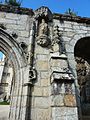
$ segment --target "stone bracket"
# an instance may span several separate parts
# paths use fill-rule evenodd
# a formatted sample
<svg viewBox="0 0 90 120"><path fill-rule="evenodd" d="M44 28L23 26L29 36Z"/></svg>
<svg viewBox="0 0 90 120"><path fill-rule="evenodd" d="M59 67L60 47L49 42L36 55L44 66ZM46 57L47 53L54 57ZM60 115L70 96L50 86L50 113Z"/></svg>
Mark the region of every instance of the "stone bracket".
<svg viewBox="0 0 90 120"><path fill-rule="evenodd" d="M67 72L69 73L62 71L64 72L60 72L54 71L53 72L51 76L51 83L55 81L59 82L63 81L64 82L74 82L75 79L71 73L72 72Z"/></svg>

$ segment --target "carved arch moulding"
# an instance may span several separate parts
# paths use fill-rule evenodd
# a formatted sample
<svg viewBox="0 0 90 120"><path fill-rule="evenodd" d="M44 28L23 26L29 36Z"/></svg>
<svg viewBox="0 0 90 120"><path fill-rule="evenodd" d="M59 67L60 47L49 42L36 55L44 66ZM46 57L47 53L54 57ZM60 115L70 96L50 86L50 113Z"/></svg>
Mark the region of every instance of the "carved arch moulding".
<svg viewBox="0 0 90 120"><path fill-rule="evenodd" d="M8 34L8 33L1 29L0 30L0 51L2 51L5 55L8 59L9 58L12 63L13 67L12 65L14 73L14 83L16 83L12 86L13 88L11 95L11 103L14 103L14 105L11 104L10 107L9 116L9 120L13 120L11 119L15 120L16 119L15 116L15 114L18 118L18 114L16 114L15 108L17 107L18 97L20 96L23 94L23 91L22 86L25 79L24 80L25 76L24 78L25 69L24 71L26 65L24 57L22 54L23 51L20 48L18 44L13 38L13 37ZM22 105L20 104L18 106L18 110L22 109ZM22 98L20 97L20 102L22 101ZM16 100L16 101L13 100L17 99ZM15 96L16 94L16 98Z"/></svg>

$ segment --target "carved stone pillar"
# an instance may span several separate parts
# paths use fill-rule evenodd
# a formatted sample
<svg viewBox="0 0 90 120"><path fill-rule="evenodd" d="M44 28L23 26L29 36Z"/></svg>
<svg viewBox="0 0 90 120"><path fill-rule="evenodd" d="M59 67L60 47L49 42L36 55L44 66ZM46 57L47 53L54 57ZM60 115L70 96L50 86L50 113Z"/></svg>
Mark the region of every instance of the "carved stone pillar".
<svg viewBox="0 0 90 120"><path fill-rule="evenodd" d="M59 52L61 54L63 50L62 49L62 45L61 36L62 34L59 29L59 26L54 26L53 30L53 34L52 47L52 51L55 52Z"/></svg>

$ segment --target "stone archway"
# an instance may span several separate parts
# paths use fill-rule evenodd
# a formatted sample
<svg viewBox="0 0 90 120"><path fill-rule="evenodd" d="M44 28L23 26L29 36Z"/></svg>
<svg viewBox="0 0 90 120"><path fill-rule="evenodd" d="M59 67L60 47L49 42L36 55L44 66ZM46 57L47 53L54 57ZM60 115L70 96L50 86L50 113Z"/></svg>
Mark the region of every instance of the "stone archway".
<svg viewBox="0 0 90 120"><path fill-rule="evenodd" d="M88 115L90 120L90 114L89 110L90 112L90 106L89 108L90 104L90 37L83 37L85 38L80 38L82 39L78 40L74 48L74 54L75 58L77 65L76 63L77 78L79 86L80 92L80 102L82 114L82 120L88 120L87 117Z"/></svg>
<svg viewBox="0 0 90 120"><path fill-rule="evenodd" d="M14 73L14 81L15 79L14 83L16 84L14 84L12 93L11 98L11 104L10 109L9 120L16 120L21 119L22 115L21 114L21 110L23 113L23 109L22 111L23 107L21 106L24 106L20 103L24 100L22 100L23 90L23 85L25 81L23 80L25 79L24 74L26 70L25 71L26 67L26 64L22 50L19 46L17 42L7 33L1 29L0 30L0 51L2 51L11 61L13 65ZM24 120L24 117L23 118Z"/></svg>

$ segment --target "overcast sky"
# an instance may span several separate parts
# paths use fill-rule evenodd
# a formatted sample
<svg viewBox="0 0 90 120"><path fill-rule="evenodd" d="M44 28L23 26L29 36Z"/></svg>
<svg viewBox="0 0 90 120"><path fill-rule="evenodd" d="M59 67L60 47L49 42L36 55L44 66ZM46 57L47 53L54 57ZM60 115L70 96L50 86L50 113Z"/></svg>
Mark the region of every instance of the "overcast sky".
<svg viewBox="0 0 90 120"><path fill-rule="evenodd" d="M90 17L90 0L23 0L22 5L24 7L26 7L34 9L34 10L42 6L46 6L50 8L49 9L53 12L59 13L63 13L69 8L70 8L76 12L76 14L77 12L79 16L86 17Z"/></svg>

